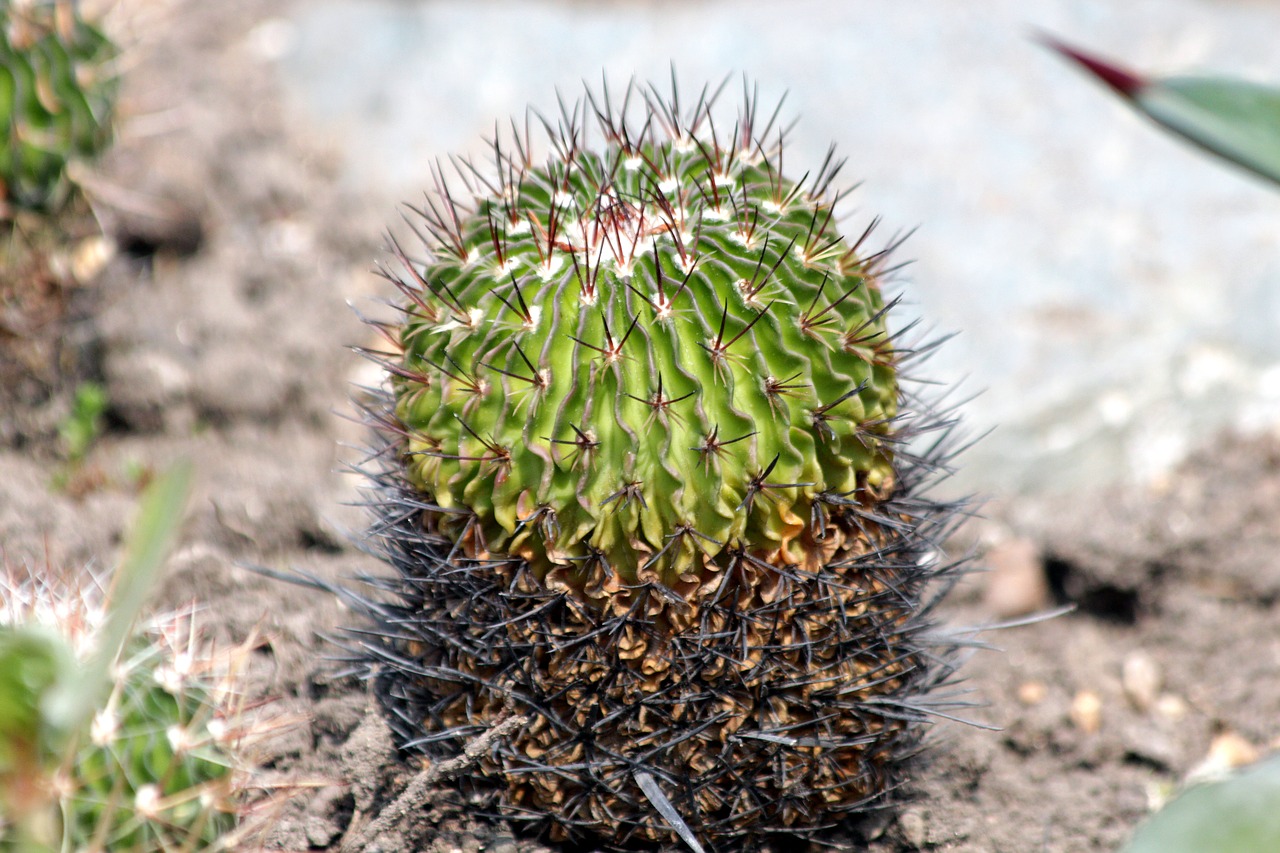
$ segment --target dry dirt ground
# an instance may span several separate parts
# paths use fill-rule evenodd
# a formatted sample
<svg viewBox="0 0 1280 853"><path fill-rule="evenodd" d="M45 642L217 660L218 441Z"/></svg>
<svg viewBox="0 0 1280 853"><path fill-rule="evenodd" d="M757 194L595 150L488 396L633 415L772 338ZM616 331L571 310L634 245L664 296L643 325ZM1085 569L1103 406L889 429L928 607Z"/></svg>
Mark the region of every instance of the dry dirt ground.
<svg viewBox="0 0 1280 853"><path fill-rule="evenodd" d="M188 0L171 4L140 3L126 85L126 122L119 145L89 182L124 248L93 281L73 291L59 334L78 348L49 394L6 395L0 419L0 546L9 565L109 565L145 474L183 456L196 460L199 479L182 540L160 594L164 605L199 600L210 632L234 640L259 627L270 638L258 656L253 690L307 720L266 750L270 771L312 784L274 814L268 848L333 851L414 775L395 759L358 681L342 675L320 633L335 631L348 618L329 595L256 576L244 564L308 571L331 580L378 568L351 543L362 522L354 477L342 471L342 443L360 443L360 429L343 419L351 381L368 381L365 367L345 346L366 338L346 304L377 292L370 270L391 212L336 189L334 159L286 116L268 70L246 36L275 6L263 0ZM1158 487L1018 502L993 500L967 534L994 546L982 564L994 568L954 594L945 615L956 625L986 624L1030 608L1075 603L1072 615L983 635L996 650L976 652L964 670L984 728L940 721L908 805L865 829L871 840L831 839L837 850L1112 851L1157 799L1204 761L1231 762L1277 746L1280 725L1280 441L1223 436ZM444 787L364 850L546 851L540 844L470 818ZM74 470L61 458L55 427L65 416L76 379L100 379L110 400L106 431ZM187 216L167 214L168 232L131 209L162 204ZM193 218L202 224L203 240L190 250Z"/></svg>

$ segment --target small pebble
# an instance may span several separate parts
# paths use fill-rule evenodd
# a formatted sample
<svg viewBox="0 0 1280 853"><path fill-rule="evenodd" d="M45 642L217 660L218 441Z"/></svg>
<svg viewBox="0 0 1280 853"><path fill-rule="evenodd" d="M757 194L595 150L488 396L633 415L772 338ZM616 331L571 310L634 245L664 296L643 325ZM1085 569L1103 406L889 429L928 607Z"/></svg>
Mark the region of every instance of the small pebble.
<svg viewBox="0 0 1280 853"><path fill-rule="evenodd" d="M1208 759L1229 769L1236 769L1256 762L1260 756L1256 747L1242 736L1234 732L1225 732L1214 738L1209 750Z"/></svg>
<svg viewBox="0 0 1280 853"><path fill-rule="evenodd" d="M986 579L985 601L988 608L1002 619L1024 616L1046 608L1050 603L1050 592L1038 546L1029 539L1017 538L995 545L985 554L991 570Z"/></svg>
<svg viewBox="0 0 1280 853"><path fill-rule="evenodd" d="M1079 730L1088 734L1096 733L1101 728L1101 718L1102 702L1097 693L1091 690L1082 690L1077 693L1072 701L1069 714L1072 722Z"/></svg>
<svg viewBox="0 0 1280 853"><path fill-rule="evenodd" d="M1019 702L1026 706L1032 706L1037 705L1044 701L1047 696L1047 687L1043 682L1037 681L1030 681L1022 683L1018 686L1016 695Z"/></svg>
<svg viewBox="0 0 1280 853"><path fill-rule="evenodd" d="M68 262L70 274L78 284L90 283L115 255L117 246L114 241L101 235L83 239L75 245Z"/></svg>
<svg viewBox="0 0 1280 853"><path fill-rule="evenodd" d="M1228 731L1216 736L1211 743L1206 757L1189 772L1185 781L1189 784L1217 780L1229 775L1231 771L1255 762L1259 757L1259 751L1253 744L1237 733Z"/></svg>
<svg viewBox="0 0 1280 853"><path fill-rule="evenodd" d="M1128 654L1122 666L1122 685L1127 698L1136 710L1144 712L1151 708L1157 701L1162 684L1162 674L1158 665L1152 658L1143 652L1139 651Z"/></svg>
<svg viewBox="0 0 1280 853"><path fill-rule="evenodd" d="M1188 712L1188 706L1182 698L1175 695L1166 693L1161 695L1155 703L1155 710L1157 714L1164 718L1174 722L1182 720Z"/></svg>
<svg viewBox="0 0 1280 853"><path fill-rule="evenodd" d="M913 847L919 848L924 846L927 841L927 829L924 815L920 810L910 809L903 812L899 817L899 824L904 840Z"/></svg>

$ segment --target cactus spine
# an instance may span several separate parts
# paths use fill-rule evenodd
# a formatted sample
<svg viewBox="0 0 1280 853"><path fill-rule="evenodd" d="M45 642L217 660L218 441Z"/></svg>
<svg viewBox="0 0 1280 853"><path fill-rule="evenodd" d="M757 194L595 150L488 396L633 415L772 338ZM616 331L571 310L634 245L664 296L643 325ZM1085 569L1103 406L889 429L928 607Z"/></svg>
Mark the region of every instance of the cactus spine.
<svg viewBox="0 0 1280 853"><path fill-rule="evenodd" d="M794 182L783 171L784 132L748 85L732 127L713 117L719 89L682 104L674 83L670 97L631 85L619 100L603 89L544 122L554 153L538 162L527 122L494 143L491 170L461 161L454 182L436 171L436 192L410 217L430 254L418 261L393 239L398 266L381 271L403 294L401 322L382 325L390 392L370 406L384 449L374 470L380 548L399 573L389 601L363 600L377 627L362 642L392 723L406 746L437 757L457 754L467 738L514 708L533 720L488 756L474 785L495 789L500 812L557 838L588 837L612 845L675 840L673 825L655 809L652 784L704 842L747 848L776 833L811 834L877 803L900 782L928 712L923 695L952 674L948 656L926 642L925 586L956 568L936 551L954 513L920 496L921 486L946 459L946 441L922 449L906 442L940 423L907 411L901 368L913 354L891 335L883 287L890 251L843 238L836 226L838 161L832 152L817 170Z"/></svg>

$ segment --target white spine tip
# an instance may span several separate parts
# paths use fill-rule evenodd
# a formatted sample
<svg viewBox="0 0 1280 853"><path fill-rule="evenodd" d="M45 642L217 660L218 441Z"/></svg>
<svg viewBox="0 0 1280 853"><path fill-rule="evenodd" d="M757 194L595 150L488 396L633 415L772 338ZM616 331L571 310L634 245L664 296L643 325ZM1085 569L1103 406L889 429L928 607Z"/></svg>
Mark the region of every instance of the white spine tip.
<svg viewBox="0 0 1280 853"><path fill-rule="evenodd" d="M553 253L549 255L545 263L541 265L538 271L539 278L544 282L549 281L562 269L564 263L564 259L562 255Z"/></svg>
<svg viewBox="0 0 1280 853"><path fill-rule="evenodd" d="M107 745L115 739L119 731L119 719L113 708L109 707L97 712L93 717L90 728L90 737L93 744L100 747Z"/></svg>
<svg viewBox="0 0 1280 853"><path fill-rule="evenodd" d="M138 789L134 799L134 805L137 812L145 818L154 820L160 814L161 791L155 784L145 784Z"/></svg>

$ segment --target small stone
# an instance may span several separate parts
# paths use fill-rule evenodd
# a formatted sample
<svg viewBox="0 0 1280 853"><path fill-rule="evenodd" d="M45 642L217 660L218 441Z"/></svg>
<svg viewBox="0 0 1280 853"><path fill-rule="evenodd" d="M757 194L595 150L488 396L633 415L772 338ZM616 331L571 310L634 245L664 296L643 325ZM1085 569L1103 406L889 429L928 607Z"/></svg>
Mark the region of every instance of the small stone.
<svg viewBox="0 0 1280 853"><path fill-rule="evenodd" d="M1254 745L1238 733L1227 731L1216 736L1211 743L1206 757L1187 774L1184 784L1189 785L1219 780L1230 775L1232 771L1255 762L1259 757L1259 751Z"/></svg>
<svg viewBox="0 0 1280 853"><path fill-rule="evenodd" d="M92 282L114 256L116 252L116 243L101 234L81 240L75 245L68 260L69 272L76 283L83 284Z"/></svg>
<svg viewBox="0 0 1280 853"><path fill-rule="evenodd" d="M924 814L918 809L908 809L899 816L899 824L904 840L913 847L919 848L924 846L928 839L927 827Z"/></svg>
<svg viewBox="0 0 1280 853"><path fill-rule="evenodd" d="M1101 720L1102 702L1097 693L1091 690L1081 690L1075 696L1072 701L1069 714L1073 725L1082 732L1089 734L1097 733L1101 726Z"/></svg>
<svg viewBox="0 0 1280 853"><path fill-rule="evenodd" d="M1050 591L1038 546L1029 539L1020 538L1006 541L994 546L987 552L986 559L992 569L987 577L985 597L987 607L999 617L1010 618L1027 615L1046 608L1050 602Z"/></svg>
<svg viewBox="0 0 1280 853"><path fill-rule="evenodd" d="M343 814L349 814L351 810L351 793L345 785L330 785L319 790L307 806L307 812L312 815L319 815L330 819Z"/></svg>
<svg viewBox="0 0 1280 853"><path fill-rule="evenodd" d="M1018 686L1016 695L1019 702L1026 706L1034 706L1040 704L1046 699L1048 691L1047 687L1043 682L1037 681L1030 681L1022 683Z"/></svg>
<svg viewBox="0 0 1280 853"><path fill-rule="evenodd" d="M865 828L860 820L859 827L861 834L869 841L877 841L884 836L896 823L896 816L886 810L878 810L866 813Z"/></svg>
<svg viewBox="0 0 1280 853"><path fill-rule="evenodd" d="M1145 653L1138 651L1127 656L1122 665L1122 685L1127 698L1136 710L1144 712L1151 708L1157 701L1162 684L1162 674L1157 663Z"/></svg>
<svg viewBox="0 0 1280 853"><path fill-rule="evenodd" d="M1228 731L1215 737L1209 749L1208 760L1228 769L1236 769L1256 762L1260 756L1256 747L1241 735L1237 733Z"/></svg>
<svg viewBox="0 0 1280 853"><path fill-rule="evenodd" d="M341 748L343 766L347 768L352 782L351 789L356 807L364 812L372 808L380 782L382 769L394 760L395 750L390 729L382 715L370 708L364 718Z"/></svg>
<svg viewBox="0 0 1280 853"><path fill-rule="evenodd" d="M1188 712L1188 706L1182 698L1173 694L1161 694L1155 704L1155 712L1160 716L1174 722L1182 720Z"/></svg>
<svg viewBox="0 0 1280 853"><path fill-rule="evenodd" d="M489 843L484 849L484 853L518 853L518 849L516 841L511 836L499 836Z"/></svg>
<svg viewBox="0 0 1280 853"><path fill-rule="evenodd" d="M188 432L195 421L195 415L185 404L195 384L194 374L178 355L157 347L139 346L122 347L106 352L103 366L112 412L123 420L130 428L141 431L165 429L173 433Z"/></svg>

